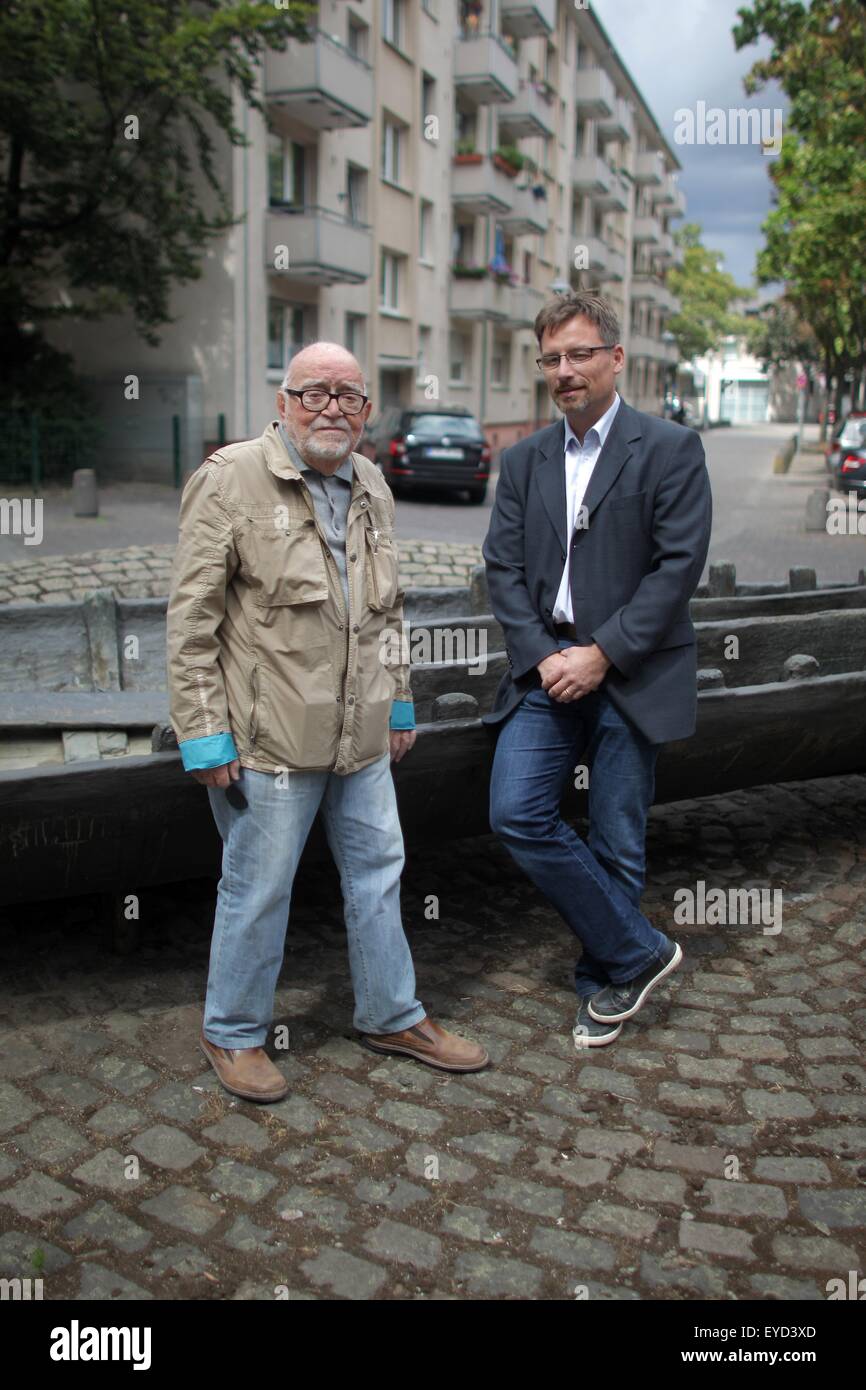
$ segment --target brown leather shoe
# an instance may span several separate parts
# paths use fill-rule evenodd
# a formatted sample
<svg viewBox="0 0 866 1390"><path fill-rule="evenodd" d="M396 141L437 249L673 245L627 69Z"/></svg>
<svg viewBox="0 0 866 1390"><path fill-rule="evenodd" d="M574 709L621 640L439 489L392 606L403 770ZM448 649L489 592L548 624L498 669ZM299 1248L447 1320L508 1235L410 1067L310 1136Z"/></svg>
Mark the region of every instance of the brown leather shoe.
<svg viewBox="0 0 866 1390"><path fill-rule="evenodd" d="M407 1055L438 1069L457 1072L468 1072L480 1070L488 1064L489 1057L484 1048L447 1031L429 1017L425 1017L420 1022L405 1030L387 1035L361 1035L362 1044L375 1052Z"/></svg>
<svg viewBox="0 0 866 1390"><path fill-rule="evenodd" d="M281 1099L288 1093L288 1085L276 1066L270 1061L263 1047L254 1047L239 1049L226 1049L211 1043L202 1032L200 1036L200 1048L211 1063L223 1087L232 1093L246 1099L261 1102L273 1102Z"/></svg>

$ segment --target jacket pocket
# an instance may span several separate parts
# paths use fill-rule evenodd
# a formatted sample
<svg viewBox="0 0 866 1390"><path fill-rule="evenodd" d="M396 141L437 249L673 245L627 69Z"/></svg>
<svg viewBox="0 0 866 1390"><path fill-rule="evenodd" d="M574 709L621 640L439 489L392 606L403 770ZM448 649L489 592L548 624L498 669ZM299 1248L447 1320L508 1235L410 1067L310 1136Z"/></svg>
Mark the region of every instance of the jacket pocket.
<svg viewBox="0 0 866 1390"><path fill-rule="evenodd" d="M248 523L239 534L239 550L242 556L244 577L250 588L254 605L262 607L284 606L325 601L329 591L326 565L321 543L313 519L278 527L272 524Z"/></svg>
<svg viewBox="0 0 866 1390"><path fill-rule="evenodd" d="M368 607L374 611L385 611L391 608L396 600L399 585L397 553L391 533L384 533L365 526L366 562L366 593Z"/></svg>

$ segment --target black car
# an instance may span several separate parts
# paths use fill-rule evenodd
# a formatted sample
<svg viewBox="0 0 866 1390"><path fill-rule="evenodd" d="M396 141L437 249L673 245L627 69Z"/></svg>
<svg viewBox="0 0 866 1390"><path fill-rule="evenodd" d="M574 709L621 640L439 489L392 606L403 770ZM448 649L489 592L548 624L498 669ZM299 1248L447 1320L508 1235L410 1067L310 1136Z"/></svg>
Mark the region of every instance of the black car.
<svg viewBox="0 0 866 1390"><path fill-rule="evenodd" d="M842 456L847 452L847 446L852 446L855 450L866 443L866 435L863 430L866 425L866 412L853 410L848 412L838 424L829 443L825 448L825 461L828 472L834 474L838 473Z"/></svg>
<svg viewBox="0 0 866 1390"><path fill-rule="evenodd" d="M480 504L485 500L490 471L491 451L478 421L467 409L456 407L386 407L368 431L375 448L375 460L396 496L418 488L468 492L470 502Z"/></svg>

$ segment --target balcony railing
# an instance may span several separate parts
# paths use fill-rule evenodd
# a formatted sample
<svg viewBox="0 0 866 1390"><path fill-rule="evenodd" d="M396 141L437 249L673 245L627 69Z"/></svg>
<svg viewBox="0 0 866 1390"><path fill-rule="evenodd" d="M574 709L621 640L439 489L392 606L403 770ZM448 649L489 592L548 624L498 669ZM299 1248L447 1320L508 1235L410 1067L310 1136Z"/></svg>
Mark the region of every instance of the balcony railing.
<svg viewBox="0 0 866 1390"><path fill-rule="evenodd" d="M373 73L370 65L352 53L329 34L316 30L311 43L290 40L285 52L269 49L265 56L265 92L268 103L279 108L282 113L314 129L324 130L365 126L370 122L373 109Z"/></svg>
<svg viewBox="0 0 866 1390"><path fill-rule="evenodd" d="M608 119L612 117L616 108L616 94L614 85L611 79L603 69L596 68L578 69L574 76L574 87L576 107L579 113L586 117L594 117L598 119Z"/></svg>
<svg viewBox="0 0 866 1390"><path fill-rule="evenodd" d="M487 156L458 156L452 164L451 179L451 194L452 204L467 212L478 215L506 213L512 208L515 194L514 180Z"/></svg>
<svg viewBox="0 0 866 1390"><path fill-rule="evenodd" d="M634 119L632 111L627 101L621 97L616 97L614 111L610 116L603 116L598 119L599 129L606 138L615 138L627 141L633 139L634 133Z"/></svg>
<svg viewBox="0 0 866 1390"><path fill-rule="evenodd" d="M498 218L502 225L512 235L535 234L545 234L549 224L549 213L547 199L534 196L532 187L514 188L511 209Z"/></svg>
<svg viewBox="0 0 866 1390"><path fill-rule="evenodd" d="M463 103L471 106L509 102L515 98L519 90L518 67L512 52L498 35L490 33L479 33L462 35L458 40L455 53L454 80L457 95Z"/></svg>
<svg viewBox="0 0 866 1390"><path fill-rule="evenodd" d="M657 218L650 216L636 217L634 223L633 238L636 243L648 244L654 246L659 246L662 234L661 223Z"/></svg>
<svg viewBox="0 0 866 1390"><path fill-rule="evenodd" d="M577 191L586 196L610 193L616 176L603 159L596 155L580 155L573 158L571 171L572 183Z"/></svg>
<svg viewBox="0 0 866 1390"><path fill-rule="evenodd" d="M269 272L308 283L330 285L339 283L358 284L368 280L372 272L372 243L370 226L316 205L307 205L294 209L269 210L265 220L264 264Z"/></svg>
<svg viewBox="0 0 866 1390"><path fill-rule="evenodd" d="M533 83L525 79L520 79L519 89L514 101L502 104L498 112L498 123L501 134L514 138L541 136L552 136L555 130L552 98L545 83Z"/></svg>
<svg viewBox="0 0 866 1390"><path fill-rule="evenodd" d="M551 34L556 26L556 0L500 0L500 12L503 25L513 35L520 38L545 37Z"/></svg>
<svg viewBox="0 0 866 1390"><path fill-rule="evenodd" d="M481 278L462 278L452 277L449 298L449 312L452 316L472 320L483 320L509 325L513 327L531 327L534 320L544 301L544 295L530 286L501 283L489 276Z"/></svg>
<svg viewBox="0 0 866 1390"><path fill-rule="evenodd" d="M636 183L651 186L662 186L666 177L666 171L664 157L661 151L645 151L637 154L635 163L634 178Z"/></svg>
<svg viewBox="0 0 866 1390"><path fill-rule="evenodd" d="M623 177L615 173L609 189L605 192L598 194L595 200L600 208L623 212L629 209L631 202L631 189L629 184Z"/></svg>

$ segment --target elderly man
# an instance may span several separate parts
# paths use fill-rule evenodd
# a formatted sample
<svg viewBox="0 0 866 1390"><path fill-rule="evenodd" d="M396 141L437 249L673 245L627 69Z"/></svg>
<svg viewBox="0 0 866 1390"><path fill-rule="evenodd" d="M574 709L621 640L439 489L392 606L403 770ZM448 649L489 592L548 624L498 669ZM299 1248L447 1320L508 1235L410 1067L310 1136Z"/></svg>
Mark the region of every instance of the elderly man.
<svg viewBox="0 0 866 1390"><path fill-rule="evenodd" d="M399 887L404 855L389 759L400 760L416 741L408 667L388 668L383 657L387 631L403 637L393 498L377 467L354 451L371 408L358 362L340 345L319 341L295 355L276 399L279 416L258 439L220 448L191 476L183 495L168 614L168 652L171 716L185 767L206 789L224 847L200 1045L226 1090L250 1100L275 1101L286 1095L287 1083L264 1051L283 954L293 879L317 810L340 872L357 1027L364 1045L377 1052L406 1055L447 1071L470 1072L487 1065L486 1051L435 1024L415 996L414 968L401 922Z"/></svg>
<svg viewBox="0 0 866 1390"><path fill-rule="evenodd" d="M579 1003L574 1035L578 1045L607 1046L682 960L682 950L639 911L645 868L645 830L660 745L692 735L696 721L696 641L688 607L708 554L712 499L702 444L696 433L629 407L615 390L625 360L616 315L604 298L578 292L553 300L535 318L540 368L563 419L502 452L494 509L483 549L493 610L505 633L509 667L487 721L498 737L491 783L491 823L519 865L558 909L584 948L574 972ZM589 835L586 844L560 815L562 792L584 759L589 775Z"/></svg>

